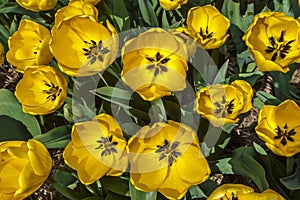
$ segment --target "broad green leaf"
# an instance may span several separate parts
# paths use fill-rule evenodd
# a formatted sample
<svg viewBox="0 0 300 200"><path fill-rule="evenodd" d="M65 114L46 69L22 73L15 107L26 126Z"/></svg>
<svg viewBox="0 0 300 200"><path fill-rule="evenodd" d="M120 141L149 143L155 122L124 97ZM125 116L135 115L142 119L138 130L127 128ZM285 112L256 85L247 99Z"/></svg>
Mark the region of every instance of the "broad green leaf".
<svg viewBox="0 0 300 200"><path fill-rule="evenodd" d="M27 140L32 138L32 136L28 130L21 122L14 119L10 117L4 115L0 115L0 131L1 129L0 138L0 142L5 141L16 140L27 141Z"/></svg>
<svg viewBox="0 0 300 200"><path fill-rule="evenodd" d="M106 86L104 87L98 88L95 90L98 94L107 96L108 97L122 99L126 100L130 100L131 97L133 93L133 91L124 90L122 89L110 86Z"/></svg>
<svg viewBox="0 0 300 200"><path fill-rule="evenodd" d="M295 160L296 165L296 169L294 173L290 176L284 177L286 178L281 178L280 180L283 185L290 190L300 190L300 160L299 158Z"/></svg>
<svg viewBox="0 0 300 200"><path fill-rule="evenodd" d="M225 83L225 80L228 67L229 60L227 60L222 66L218 72L215 78L213 83Z"/></svg>
<svg viewBox="0 0 300 200"><path fill-rule="evenodd" d="M97 196L91 196L93 197L88 197L81 200L106 200L104 198Z"/></svg>
<svg viewBox="0 0 300 200"><path fill-rule="evenodd" d="M21 105L16 98L13 93L6 89L0 89L0 116L3 115L10 117L22 123L27 129L31 134L33 136L40 135L41 133L40 127L35 117L29 114L23 112L22 109ZM3 123L2 120L0 123Z"/></svg>
<svg viewBox="0 0 300 200"><path fill-rule="evenodd" d="M231 164L228 162L232 159L230 158L226 158L218 160L218 163L216 165L222 174L234 174L234 172L233 172Z"/></svg>
<svg viewBox="0 0 300 200"><path fill-rule="evenodd" d="M130 21L128 12L125 5L124 0L114 0L113 3L113 14L112 16L113 18L116 22L118 26L120 31L124 31L129 29L130 27Z"/></svg>
<svg viewBox="0 0 300 200"><path fill-rule="evenodd" d="M140 10L142 16L144 21L150 26L157 27L158 25L157 17L155 13L154 9L149 0L137 0Z"/></svg>
<svg viewBox="0 0 300 200"><path fill-rule="evenodd" d="M267 155L266 151L258 144L254 142L253 141L253 145L256 151L262 155Z"/></svg>
<svg viewBox="0 0 300 200"><path fill-rule="evenodd" d="M38 140L44 144L47 148L63 148L69 143L71 136L71 125L66 125L64 126L56 127L45 133L44 134L35 136L34 139Z"/></svg>
<svg viewBox="0 0 300 200"><path fill-rule="evenodd" d="M65 197L71 200L81 200L87 197L89 196L87 196L77 192L74 190L70 189L66 186L56 181L52 180L52 187L54 188L61 194Z"/></svg>
<svg viewBox="0 0 300 200"><path fill-rule="evenodd" d="M123 178L119 177L105 176L100 179L101 184L105 189L120 195L125 196L130 196L129 187L129 180L127 180Z"/></svg>
<svg viewBox="0 0 300 200"><path fill-rule="evenodd" d="M263 73L259 71L253 71L255 72L247 73L241 73L234 75L230 77L230 81L233 82L235 80L243 80L247 81L250 85L254 85L256 83L257 79L263 76Z"/></svg>
<svg viewBox="0 0 300 200"><path fill-rule="evenodd" d="M16 13L24 15L28 15L35 18L39 18L40 16L41 15L37 12L30 11L25 9L20 6L15 2L6 2L8 3L4 3L0 5L0 13L4 14L5 13Z"/></svg>
<svg viewBox="0 0 300 200"><path fill-rule="evenodd" d="M156 200L157 196L157 192L156 190L151 192L145 192L135 189L135 187L130 183L129 185L131 200Z"/></svg>
<svg viewBox="0 0 300 200"><path fill-rule="evenodd" d="M189 189L189 192L191 196L192 199L199 198L207 198L207 197L203 191L197 186L193 185L195 186L191 186Z"/></svg>
<svg viewBox="0 0 300 200"><path fill-rule="evenodd" d="M259 99L262 102L266 105L277 105L281 103L281 101L274 96L264 91L258 91L256 94L256 95Z"/></svg>
<svg viewBox="0 0 300 200"><path fill-rule="evenodd" d="M108 193L105 198L105 200L132 200L129 198L112 192L108 192Z"/></svg>

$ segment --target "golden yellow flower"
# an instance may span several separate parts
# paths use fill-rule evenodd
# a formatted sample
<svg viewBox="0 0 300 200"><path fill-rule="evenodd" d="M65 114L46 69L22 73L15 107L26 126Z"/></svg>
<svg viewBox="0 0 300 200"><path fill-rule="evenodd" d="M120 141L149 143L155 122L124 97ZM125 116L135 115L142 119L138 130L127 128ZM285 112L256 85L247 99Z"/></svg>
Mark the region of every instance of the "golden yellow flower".
<svg viewBox="0 0 300 200"><path fill-rule="evenodd" d="M223 45L229 36L227 32L230 26L230 21L224 16L220 13L218 9L211 5L207 5L202 7L198 6L191 8L188 13L187 18L187 28L190 32L189 36L193 38L205 49L215 49Z"/></svg>
<svg viewBox="0 0 300 200"><path fill-rule="evenodd" d="M198 113L204 118L210 121L211 124L218 127L226 124L233 123L237 123L239 120L238 116L243 113L248 112L252 107L252 98L254 93L251 86L248 82L241 80L236 80L229 85L227 84L216 84L207 86L202 88L198 91L196 95L197 97L195 103L194 110Z"/></svg>
<svg viewBox="0 0 300 200"><path fill-rule="evenodd" d="M31 139L27 142L23 141L6 141L0 143L0 199L3 200L20 200L24 199L33 193L44 183L48 176L51 170L52 166L52 161L49 153L45 147L40 142L36 140Z"/></svg>
<svg viewBox="0 0 300 200"><path fill-rule="evenodd" d="M55 17L55 26L59 26L61 22L61 21L70 19L71 18L75 16L86 15L90 16L95 18L95 21L98 21L98 11L96 7L85 1L81 0L71 0L67 6L63 7L56 12ZM57 29L57 27L53 27L53 29Z"/></svg>
<svg viewBox="0 0 300 200"><path fill-rule="evenodd" d="M171 10L175 10L181 8L181 6L187 3L189 1L187 0L159 0L160 6L164 9L168 11Z"/></svg>
<svg viewBox="0 0 300 200"><path fill-rule="evenodd" d="M5 55L4 48L1 42L0 43L0 64L1 66L4 62Z"/></svg>
<svg viewBox="0 0 300 200"><path fill-rule="evenodd" d="M201 183L208 179L210 172L211 172L207 161L200 151L200 146L196 132L187 126L170 120L168 123L158 122L154 124L150 127L146 126L142 128L133 136L129 139L128 144L130 166L130 180L134 187L140 190L148 192L153 190L157 190L166 197L172 199L182 199L191 185L196 185Z"/></svg>
<svg viewBox="0 0 300 200"><path fill-rule="evenodd" d="M101 0L83 0L83 1L94 5L98 4ZM70 2L74 1L78 1L76 0L70 0Z"/></svg>
<svg viewBox="0 0 300 200"><path fill-rule="evenodd" d="M253 191L255 190L248 186L240 184L225 184L220 186L212 192L212 193L208 198L207 200L228 200L232 199L245 200L284 200L284 199L281 195L274 191L270 189L268 189L262 192L263 193L257 193Z"/></svg>
<svg viewBox="0 0 300 200"><path fill-rule="evenodd" d="M274 153L278 155L283 156L289 157L294 155L300 152L300 121L299 123L300 115L300 108L294 101L290 100L286 100L277 106L267 105L262 108L259 114L258 120L258 124L256 128L256 132L260 138L264 141L267 147Z"/></svg>
<svg viewBox="0 0 300 200"><path fill-rule="evenodd" d="M141 96L144 100L151 101L167 95L171 95L171 91L178 91L183 90L186 86L185 80L186 76L186 70L188 69L187 60L187 48L183 40L176 36L171 32L166 31L160 28L153 28L140 34L136 37L126 42L122 50L122 61L123 63L122 80Z"/></svg>
<svg viewBox="0 0 300 200"><path fill-rule="evenodd" d="M16 0L17 3L22 7L28 10L34 11L37 12L41 11L50 10L54 8L57 3L57 0Z"/></svg>
<svg viewBox="0 0 300 200"><path fill-rule="evenodd" d="M27 66L36 65L44 65L49 63L53 57L49 49L49 43L51 35L49 30L43 26L35 22L30 20L24 19L20 23L17 31L9 38L8 43L9 50L6 55L7 60L13 65L17 67L17 71L24 72L24 70Z"/></svg>
<svg viewBox="0 0 300 200"><path fill-rule="evenodd" d="M107 114L101 114L96 116L94 120L85 122L75 123L72 130L72 139L65 149L63 156L66 162L69 166L77 171L79 179L83 184L91 184L105 175L114 176L119 176L126 171L128 164L128 157L125 149L127 144L126 140L123 136L122 131L120 127L113 117Z"/></svg>
<svg viewBox="0 0 300 200"><path fill-rule="evenodd" d="M300 29L299 22L292 17L280 12L262 12L255 16L253 21L243 37L243 39L254 57L256 63L259 70L264 71L278 71L285 72L289 71L288 65L294 62L296 62L300 55L300 45L299 41Z"/></svg>
<svg viewBox="0 0 300 200"><path fill-rule="evenodd" d="M52 39L50 42L50 49L57 61L61 71L71 76L89 76L105 70L115 59L118 51L118 39L117 32L107 19L106 23L107 29L102 23L98 23L93 16L85 15L75 16L67 20L63 20L58 27L52 30Z"/></svg>
<svg viewBox="0 0 300 200"><path fill-rule="evenodd" d="M38 114L42 115L50 113L55 111L60 108L63 104L67 94L67 82L63 75L58 71L54 68L49 66L39 65L41 66L30 66L25 69L23 78L19 82L16 87L15 95L21 104L24 112L29 113L34 115Z"/></svg>

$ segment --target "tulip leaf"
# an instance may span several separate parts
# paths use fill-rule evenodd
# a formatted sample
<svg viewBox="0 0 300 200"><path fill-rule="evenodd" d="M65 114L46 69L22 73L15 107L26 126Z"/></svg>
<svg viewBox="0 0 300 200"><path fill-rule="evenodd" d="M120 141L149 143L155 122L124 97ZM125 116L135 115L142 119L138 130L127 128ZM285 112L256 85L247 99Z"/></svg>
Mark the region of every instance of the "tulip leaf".
<svg viewBox="0 0 300 200"><path fill-rule="evenodd" d="M65 197L71 200L81 200L89 196L90 196L90 194L84 195L75 191L76 190L73 190L62 184L56 181L52 180L52 187L53 187L61 194Z"/></svg>
<svg viewBox="0 0 300 200"><path fill-rule="evenodd" d="M281 101L272 95L264 91L258 91L256 94L256 95L259 99L262 102L266 105L278 105L282 102Z"/></svg>
<svg viewBox="0 0 300 200"><path fill-rule="evenodd" d="M144 21L150 26L156 27L158 26L158 22L156 14L154 10L154 8L151 4L149 0L137 0L140 10L142 16Z"/></svg>
<svg viewBox="0 0 300 200"><path fill-rule="evenodd" d="M120 31L122 31L129 30L130 26L130 21L128 12L125 5L124 0L114 0L112 1L113 5L113 18L117 24Z"/></svg>
<svg viewBox="0 0 300 200"><path fill-rule="evenodd" d="M27 129L31 134L33 136L39 135L41 134L41 130L38 122L36 118L33 116L29 114L23 112L22 109L21 105L16 98L13 93L6 89L0 89L0 116L3 115L10 117L22 123ZM2 120L0 123L3 123Z"/></svg>
<svg viewBox="0 0 300 200"><path fill-rule="evenodd" d="M91 196L93 197L88 197L81 200L106 200L104 198L97 196Z"/></svg>
<svg viewBox="0 0 300 200"><path fill-rule="evenodd" d="M253 146L257 152L261 154L262 155L267 155L266 151L258 144L254 142L253 141Z"/></svg>
<svg viewBox="0 0 300 200"><path fill-rule="evenodd" d="M47 148L64 148L69 142L70 141L71 125L66 125L64 126L56 127L45 133L44 134L35 136L34 139L38 140L44 144Z"/></svg>
<svg viewBox="0 0 300 200"><path fill-rule="evenodd" d="M110 86L104 86L106 87L101 87L96 89L96 93L101 94L99 95L104 95L108 97L121 99L126 100L130 100L131 97L133 93L133 91L125 90L123 89Z"/></svg>
<svg viewBox="0 0 300 200"><path fill-rule="evenodd" d="M112 192L108 192L106 196L105 195L105 200L132 200L129 198Z"/></svg>
<svg viewBox="0 0 300 200"><path fill-rule="evenodd" d="M281 178L280 180L283 185L290 190L300 190L300 159L296 159L295 162L296 164L296 168L295 173L290 176L284 177L286 178Z"/></svg>
<svg viewBox="0 0 300 200"><path fill-rule="evenodd" d="M257 71L253 71L255 72L247 73L241 73L234 75L230 77L230 81L233 82L235 80L243 80L247 81L250 85L254 85L256 83L257 79L263 76L263 72Z"/></svg>
<svg viewBox="0 0 300 200"><path fill-rule="evenodd" d="M213 83L225 83L226 75L228 67L229 59L222 65L222 66L219 70L215 78Z"/></svg>
<svg viewBox="0 0 300 200"><path fill-rule="evenodd" d="M199 198L207 198L207 197L203 191L197 186L193 185L195 186L191 186L189 189L189 192L191 196L192 199Z"/></svg>
<svg viewBox="0 0 300 200"><path fill-rule="evenodd" d="M216 165L222 174L234 174L234 172L233 172L231 164L228 162L232 159L230 158L226 158L218 160L218 163Z"/></svg>
<svg viewBox="0 0 300 200"><path fill-rule="evenodd" d="M8 13L13 13L25 15L28 15L35 18L40 18L40 14L37 12L30 11L25 9L20 6L15 2L6 2L8 3L4 3L0 5L0 12L1 14Z"/></svg>
<svg viewBox="0 0 300 200"><path fill-rule="evenodd" d="M21 122L14 119L8 116L2 115L0 115L0 131L1 129L0 138L0 142L4 141L15 140L27 141L27 140L32 138L32 136L28 130Z"/></svg>
<svg viewBox="0 0 300 200"><path fill-rule="evenodd" d="M101 184L105 189L120 195L125 196L130 196L129 181L124 178L120 177L105 176L100 179Z"/></svg>
<svg viewBox="0 0 300 200"><path fill-rule="evenodd" d="M254 182L256 184L260 191L263 191L269 188L269 186L268 182L266 178L266 174L265 170L261 164L254 159L251 155L253 152L252 148L250 149L244 148L240 148L234 151L234 155L230 161L230 163L232 166L232 168L235 173L250 177ZM250 152L251 154L248 153Z"/></svg>
<svg viewBox="0 0 300 200"><path fill-rule="evenodd" d="M157 191L155 190L151 192L144 192L136 189L131 183L130 181L129 185L131 200L156 200L157 196Z"/></svg>

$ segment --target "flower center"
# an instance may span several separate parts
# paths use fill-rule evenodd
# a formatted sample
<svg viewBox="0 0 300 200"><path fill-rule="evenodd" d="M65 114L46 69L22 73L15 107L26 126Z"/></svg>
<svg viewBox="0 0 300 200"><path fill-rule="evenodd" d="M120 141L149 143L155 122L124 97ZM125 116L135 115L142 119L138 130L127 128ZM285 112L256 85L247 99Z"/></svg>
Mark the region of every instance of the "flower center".
<svg viewBox="0 0 300 200"><path fill-rule="evenodd" d="M53 102L56 98L57 97L61 94L62 90L62 89L58 87L60 86L55 86L51 81L49 85L49 83L45 83L45 84L48 88L47 90L43 90L43 93L48 94L47 98L46 98L47 100L51 98L51 99Z"/></svg>
<svg viewBox="0 0 300 200"><path fill-rule="evenodd" d="M285 31L281 31L281 34L279 38L275 40L273 36L272 35L269 39L269 43L270 41L271 46L267 46L267 49L264 51L267 53L273 53L271 58L271 61L275 62L279 55L281 59L284 59L289 52L291 48L291 44L296 40L285 41L284 38Z"/></svg>
<svg viewBox="0 0 300 200"><path fill-rule="evenodd" d="M222 118L225 118L227 113L230 114L232 114L234 106L233 101L234 103L235 99L232 99L228 104L225 98L225 95L222 96L222 101L220 102L215 102L214 104L216 107L215 114L220 114L221 112Z"/></svg>
<svg viewBox="0 0 300 200"><path fill-rule="evenodd" d="M209 34L208 27L207 25L204 33L202 26L201 28L200 26L200 35L203 39L204 40L212 38L213 34L213 32L210 32Z"/></svg>
<svg viewBox="0 0 300 200"><path fill-rule="evenodd" d="M226 193L224 197L220 197L222 198L219 200L238 200L238 197L236 195L236 193L235 195L232 191L232 193L228 195Z"/></svg>
<svg viewBox="0 0 300 200"><path fill-rule="evenodd" d="M178 147L179 143L180 142L176 141L172 144L171 144L166 140L164 140L164 145L157 145L157 151L156 149L155 153L160 153L159 160L159 161L165 158L169 159L168 160L168 165L171 166L172 166L173 162L175 162L178 157L181 156L181 153L175 149Z"/></svg>
<svg viewBox="0 0 300 200"><path fill-rule="evenodd" d="M157 52L155 56L155 58L149 57L147 57L145 58L153 64L151 64L146 68L149 70L154 70L154 76L156 76L161 73L166 72L168 71L167 67L164 65L171 59L167 57L165 59L164 56L159 53L161 52Z"/></svg>
<svg viewBox="0 0 300 200"><path fill-rule="evenodd" d="M40 46L42 42L40 39L38 44L34 44L33 48L34 46L34 52L32 52L36 55L40 49Z"/></svg>
<svg viewBox="0 0 300 200"><path fill-rule="evenodd" d="M276 134L277 132L277 136L274 137L274 139L280 139L280 143L284 146L287 144L287 141L294 142L294 139L292 138L296 133L295 129L291 129L291 130L288 129L288 125L286 123L283 128L282 130L278 125L275 129Z"/></svg>
<svg viewBox="0 0 300 200"><path fill-rule="evenodd" d="M98 44L93 40L89 41L91 42L85 41L84 42L87 46L88 44L88 49L86 48L82 48L83 52L84 50L84 55L90 60L90 64L94 64L98 59L101 62L103 62L103 56L108 53L109 53L109 51L107 47L103 47L103 44L101 39L98 43Z"/></svg>
<svg viewBox="0 0 300 200"><path fill-rule="evenodd" d="M94 149L96 150L100 149L102 150L101 155L101 157L109 155L112 153L117 153L117 151L114 146L115 146L119 143L115 141L114 142L112 141L113 137L113 135L108 136L110 137L101 137L101 139L96 141L98 144L99 142L99 146Z"/></svg>

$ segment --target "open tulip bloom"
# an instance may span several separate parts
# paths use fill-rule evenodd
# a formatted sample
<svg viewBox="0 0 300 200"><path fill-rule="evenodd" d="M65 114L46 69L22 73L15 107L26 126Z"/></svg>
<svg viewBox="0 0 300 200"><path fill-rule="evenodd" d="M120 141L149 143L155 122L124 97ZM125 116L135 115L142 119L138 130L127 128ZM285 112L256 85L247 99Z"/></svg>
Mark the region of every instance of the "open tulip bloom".
<svg viewBox="0 0 300 200"><path fill-rule="evenodd" d="M57 0L16 0L17 3L24 8L29 10L38 12L41 11L50 10L54 8L57 3Z"/></svg>
<svg viewBox="0 0 300 200"><path fill-rule="evenodd" d="M201 183L208 179L210 173L210 169L205 157L201 154L198 138L195 132L189 126L172 121L168 121L168 123L158 122L154 124L150 127L146 126L142 128L133 136L129 139L128 146L130 165L130 178L131 182L137 189L149 192L153 190L157 190L169 199L182 199L191 185L196 185Z"/></svg>
<svg viewBox="0 0 300 200"><path fill-rule="evenodd" d="M162 8L169 11L170 10L175 10L181 8L181 6L187 3L189 1L187 0L159 0L159 2Z"/></svg>
<svg viewBox="0 0 300 200"><path fill-rule="evenodd" d="M266 105L261 109L258 120L258 124L256 128L256 132L260 138L264 141L267 147L274 153L278 155L283 156L289 157L294 155L300 152L300 121L299 123L300 115L300 108L294 101L290 100L286 100L277 106Z"/></svg>
<svg viewBox="0 0 300 200"><path fill-rule="evenodd" d="M284 13L278 12L263 12L255 16L253 21L243 37L243 39L253 55L257 65L258 69L262 71L278 71L286 73L289 69L288 65L294 62L298 62L300 54L300 45L299 40L300 26L299 21L290 16L288 16Z"/></svg>

